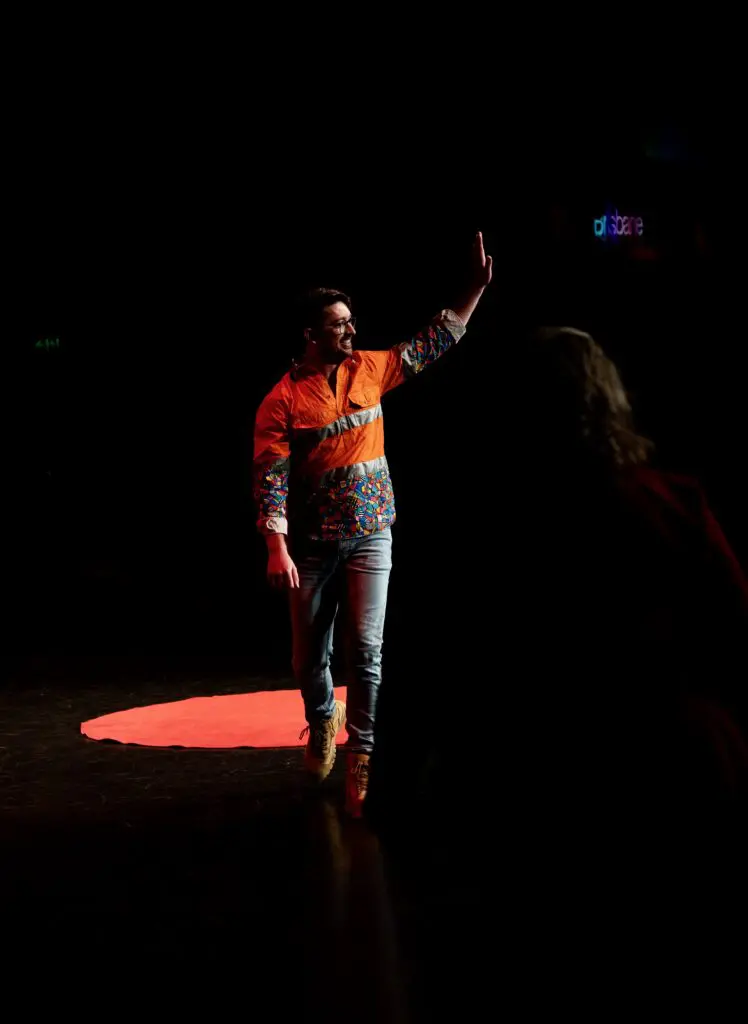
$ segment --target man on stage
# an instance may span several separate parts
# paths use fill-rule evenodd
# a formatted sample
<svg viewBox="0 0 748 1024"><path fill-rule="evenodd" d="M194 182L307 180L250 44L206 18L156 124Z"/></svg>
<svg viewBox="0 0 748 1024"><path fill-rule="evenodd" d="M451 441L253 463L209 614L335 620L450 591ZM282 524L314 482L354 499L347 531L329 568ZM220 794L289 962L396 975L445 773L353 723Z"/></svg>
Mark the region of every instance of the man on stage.
<svg viewBox="0 0 748 1024"><path fill-rule="evenodd" d="M453 308L443 310L416 336L385 351L354 349L355 323L348 295L331 289L316 289L307 295L304 313L305 358L273 388L260 405L256 418L254 444L254 493L259 512L258 528L268 542L268 580L272 587L289 591L293 639L293 670L303 698L307 723L306 769L320 781L329 774L335 759L335 738L347 721L346 810L359 818L367 789L377 698L381 677L381 655L395 513L393 490L385 455L381 398L387 392L420 373L459 341L492 275L492 257L486 256L480 232L473 245L471 282L464 299ZM335 699L330 669L334 621L340 608L348 673L348 707Z"/></svg>

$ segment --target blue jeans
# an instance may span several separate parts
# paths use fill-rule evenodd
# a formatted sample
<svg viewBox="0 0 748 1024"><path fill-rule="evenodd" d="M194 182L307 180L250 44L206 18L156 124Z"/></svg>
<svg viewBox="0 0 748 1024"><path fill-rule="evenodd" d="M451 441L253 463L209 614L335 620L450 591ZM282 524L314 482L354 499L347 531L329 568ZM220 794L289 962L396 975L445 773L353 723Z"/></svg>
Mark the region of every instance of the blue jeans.
<svg viewBox="0 0 748 1024"><path fill-rule="evenodd" d="M340 607L345 659L348 673L347 708L348 750L369 754L373 748L376 706L381 676L381 656L388 586L391 567L392 534L389 527L370 536L336 541L305 541L292 545L291 553L298 570L300 587L290 591L294 675L301 690L307 720L310 725L331 717L334 709L333 681L330 669L335 618Z"/></svg>

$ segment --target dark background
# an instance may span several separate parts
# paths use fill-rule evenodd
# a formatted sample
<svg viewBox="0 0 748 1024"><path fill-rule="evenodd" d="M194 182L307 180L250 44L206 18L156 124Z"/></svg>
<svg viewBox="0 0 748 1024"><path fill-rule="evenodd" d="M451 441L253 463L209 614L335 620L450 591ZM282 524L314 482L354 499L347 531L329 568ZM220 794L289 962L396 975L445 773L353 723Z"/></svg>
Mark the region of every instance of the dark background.
<svg viewBox="0 0 748 1024"><path fill-rule="evenodd" d="M464 1017L466 995L521 978L523 1000L537 989L538 962L557 1003L560 991L629 992L638 972L651 1003L650 973L689 1000L705 966L682 970L734 929L736 898L725 850L742 866L742 844L714 842L714 869L697 861L704 844L684 841L676 856L658 853L649 830L605 855L597 811L578 858L567 821L554 828L519 777L530 758L513 756L535 726L496 713L467 671L449 676L463 654L451 622L466 622L491 572L505 507L517 498L501 468L532 402L532 382L517 376L515 354L527 327L560 321L590 329L617 359L662 464L698 474L741 559L748 564L745 444L741 119L715 73L731 63L723 29L718 69L710 68L702 18L696 46L670 17L665 43L654 43L654 17L556 30L539 11L524 38L502 9L461 24L456 11L423 10L408 39L405 11L309 9L307 25L285 7L238 12L37 11L22 28L7 16L2 140L0 363L3 417L3 649L12 670L3 694L2 779L5 963L42 966L57 1005L82 977L90 987L106 977L120 1000L150 965L160 970L173 1007L181 983L194 1008L197 979L210 978L211 1007L231 975L241 979L243 998L299 1001L293 965L322 978L326 1015L332 985L342 1012L366 1013L361 969L389 970L393 944L384 933L379 956L368 941L392 897L375 844L336 828L343 758L322 799L305 800L297 783L302 750L186 751L80 742L80 721L139 704L292 685L285 602L268 593L250 493L251 431L257 404L300 350L288 320L290 297L309 284L331 284L352 292L361 345L398 342L459 294L474 231L483 229L496 277L458 350L386 402L387 445L399 509L385 651L391 730L380 790L419 827L437 811L404 863L396 923L408 972L439 1011L451 986ZM644 218L646 249L596 242L592 222L609 206ZM426 815L416 783L429 754L444 747L443 771L468 798L446 807L425 770ZM725 919L704 927L691 898L697 878L724 892ZM432 682L429 665L447 676L429 715L414 716ZM418 674L402 715L393 666ZM339 929L328 927L342 903L361 905ZM670 935L678 939L677 978L665 971ZM484 939L487 912L503 950ZM338 988L347 961L354 964L353 984ZM493 814L468 821L485 797ZM544 28L556 59L541 52ZM513 677L494 659L492 676ZM528 812L514 814L515 789ZM480 670L481 649L465 661ZM677 53L681 73L664 66Z"/></svg>
<svg viewBox="0 0 748 1024"><path fill-rule="evenodd" d="M253 104L211 105L196 89L175 99L164 88L145 117L129 117L127 101L91 108L87 117L51 102L41 119L29 121L11 160L13 183L4 200L3 403L8 413L4 464L6 649L14 656L156 654L175 659L203 656L286 672L289 634L283 603L264 588L264 546L255 534L250 482L252 424L257 405L302 348L289 319L290 298L303 286L332 285L352 293L361 346L382 347L402 340L440 308L455 301L463 287L473 233L480 227L494 259L494 282L459 349L419 381L389 397L386 408L387 444L398 503L393 608L424 522L444 525L444 559L459 558L463 543L478 544L490 566L492 525L507 494L497 465L515 427L500 412L533 384L513 377L511 356L527 327L564 322L590 330L616 359L634 399L641 429L657 442L659 464L698 475L741 560L748 561L748 505L744 484L746 425L741 253L729 139L711 110L624 102L604 113L562 102L524 117L484 91L479 111L438 94L387 105L305 105L302 93L273 116ZM644 237L616 242L595 239L592 221L609 208L644 218ZM446 571L443 592L429 601L455 600ZM59 348L37 347L45 338L59 338Z"/></svg>

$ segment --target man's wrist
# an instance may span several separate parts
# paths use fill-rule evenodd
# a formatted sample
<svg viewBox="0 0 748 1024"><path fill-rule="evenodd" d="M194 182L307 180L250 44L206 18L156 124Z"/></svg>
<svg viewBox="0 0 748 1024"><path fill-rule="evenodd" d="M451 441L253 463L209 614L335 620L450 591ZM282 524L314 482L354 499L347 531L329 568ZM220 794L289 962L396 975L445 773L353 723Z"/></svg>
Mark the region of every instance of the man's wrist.
<svg viewBox="0 0 748 1024"><path fill-rule="evenodd" d="M466 326L472 314L475 310L485 290L486 285L482 285L474 288L467 294L462 302L452 307L452 311L462 322Z"/></svg>

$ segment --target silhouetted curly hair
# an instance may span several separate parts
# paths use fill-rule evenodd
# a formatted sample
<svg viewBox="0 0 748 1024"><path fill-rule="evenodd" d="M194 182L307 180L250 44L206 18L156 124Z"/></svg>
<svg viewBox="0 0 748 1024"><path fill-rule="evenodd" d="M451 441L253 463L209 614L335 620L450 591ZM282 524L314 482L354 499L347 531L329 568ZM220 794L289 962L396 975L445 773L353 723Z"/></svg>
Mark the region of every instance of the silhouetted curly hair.
<svg viewBox="0 0 748 1024"><path fill-rule="evenodd" d="M536 332L531 339L526 353L531 361L530 375L535 430L539 429L549 446L563 450L570 456L590 456L614 469L646 463L654 445L636 432L630 402L616 366L589 334L571 327L546 327Z"/></svg>

